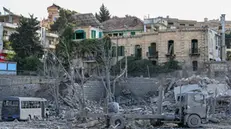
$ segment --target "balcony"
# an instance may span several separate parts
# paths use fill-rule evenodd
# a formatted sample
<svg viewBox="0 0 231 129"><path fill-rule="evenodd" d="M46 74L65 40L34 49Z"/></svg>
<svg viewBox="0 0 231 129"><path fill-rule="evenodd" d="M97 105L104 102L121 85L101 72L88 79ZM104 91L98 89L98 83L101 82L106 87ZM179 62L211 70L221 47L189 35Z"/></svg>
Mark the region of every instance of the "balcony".
<svg viewBox="0 0 231 129"><path fill-rule="evenodd" d="M168 58L175 58L177 56L173 53L167 53L166 56Z"/></svg>
<svg viewBox="0 0 231 129"><path fill-rule="evenodd" d="M190 48L189 51L189 55L192 56L200 56L200 52L198 48Z"/></svg>
<svg viewBox="0 0 231 129"><path fill-rule="evenodd" d="M5 41L9 41L9 36L3 36L3 40Z"/></svg>
<svg viewBox="0 0 231 129"><path fill-rule="evenodd" d="M151 52L153 53L147 52L147 57L150 59L148 60L153 60L158 59L158 51L154 52Z"/></svg>
<svg viewBox="0 0 231 129"><path fill-rule="evenodd" d="M88 63L95 63L96 62L96 58L93 56L86 56L88 57L83 57L83 62Z"/></svg>

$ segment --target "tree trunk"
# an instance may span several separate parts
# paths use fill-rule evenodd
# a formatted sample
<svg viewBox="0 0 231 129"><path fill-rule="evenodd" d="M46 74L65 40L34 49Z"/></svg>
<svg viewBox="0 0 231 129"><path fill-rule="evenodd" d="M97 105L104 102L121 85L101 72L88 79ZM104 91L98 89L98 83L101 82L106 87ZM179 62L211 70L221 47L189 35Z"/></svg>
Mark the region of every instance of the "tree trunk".
<svg viewBox="0 0 231 129"><path fill-rule="evenodd" d="M110 78L110 70L108 66L109 65L105 66L106 78L106 85L108 89L107 95L107 99L110 103L112 100L112 95L111 97L112 90L111 92Z"/></svg>

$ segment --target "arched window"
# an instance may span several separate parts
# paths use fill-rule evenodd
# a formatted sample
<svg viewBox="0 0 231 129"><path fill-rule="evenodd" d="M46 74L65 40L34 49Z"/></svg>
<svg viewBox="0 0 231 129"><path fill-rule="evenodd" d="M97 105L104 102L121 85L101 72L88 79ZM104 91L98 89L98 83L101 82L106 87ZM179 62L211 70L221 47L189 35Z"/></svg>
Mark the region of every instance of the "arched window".
<svg viewBox="0 0 231 129"><path fill-rule="evenodd" d="M147 56L152 57L156 54L157 51L156 48L156 43L151 43L151 44L148 49L149 53L150 54Z"/></svg>
<svg viewBox="0 0 231 129"><path fill-rule="evenodd" d="M142 57L142 49L140 45L136 45L135 48L135 56L136 58L141 59Z"/></svg>
<svg viewBox="0 0 231 129"><path fill-rule="evenodd" d="M85 39L86 37L86 32L83 30L76 30L74 34L74 39Z"/></svg>
<svg viewBox="0 0 231 129"><path fill-rule="evenodd" d="M173 55L174 53L174 40L169 40L168 43L168 53L169 55Z"/></svg>

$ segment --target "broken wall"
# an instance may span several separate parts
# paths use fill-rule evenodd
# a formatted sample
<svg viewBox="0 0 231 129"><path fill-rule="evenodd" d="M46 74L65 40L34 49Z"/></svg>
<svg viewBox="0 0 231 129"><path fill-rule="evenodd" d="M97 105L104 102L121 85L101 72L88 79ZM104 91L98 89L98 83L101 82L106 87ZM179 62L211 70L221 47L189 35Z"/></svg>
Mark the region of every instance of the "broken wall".
<svg viewBox="0 0 231 129"><path fill-rule="evenodd" d="M213 78L222 77L226 77L224 76L228 73L229 69L229 66L227 62L220 61L220 62L211 61L211 62L206 63L209 71L208 72L209 77Z"/></svg>
<svg viewBox="0 0 231 129"><path fill-rule="evenodd" d="M148 93L151 92L157 92L159 84L159 80L155 78L128 78L119 82L116 90L118 92L116 92L117 94L115 95L119 95L123 93L121 92L125 89L129 90L132 94L138 97L142 97Z"/></svg>

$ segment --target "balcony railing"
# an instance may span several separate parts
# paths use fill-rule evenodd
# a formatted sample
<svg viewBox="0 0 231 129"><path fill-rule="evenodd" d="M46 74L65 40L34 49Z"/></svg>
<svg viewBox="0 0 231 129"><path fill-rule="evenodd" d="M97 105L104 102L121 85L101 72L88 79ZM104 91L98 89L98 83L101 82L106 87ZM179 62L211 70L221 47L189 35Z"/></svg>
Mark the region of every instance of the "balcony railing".
<svg viewBox="0 0 231 129"><path fill-rule="evenodd" d="M169 53L165 54L167 56L165 57L171 58L175 58L177 56L173 53Z"/></svg>
<svg viewBox="0 0 231 129"><path fill-rule="evenodd" d="M9 41L9 36L3 36L3 40L8 41Z"/></svg>
<svg viewBox="0 0 231 129"><path fill-rule="evenodd" d="M200 55L200 51L199 48L190 48L189 51L189 55L192 56L199 56Z"/></svg>
<svg viewBox="0 0 231 129"><path fill-rule="evenodd" d="M150 59L158 59L158 51L154 52L151 52L153 53L147 52L147 57Z"/></svg>

